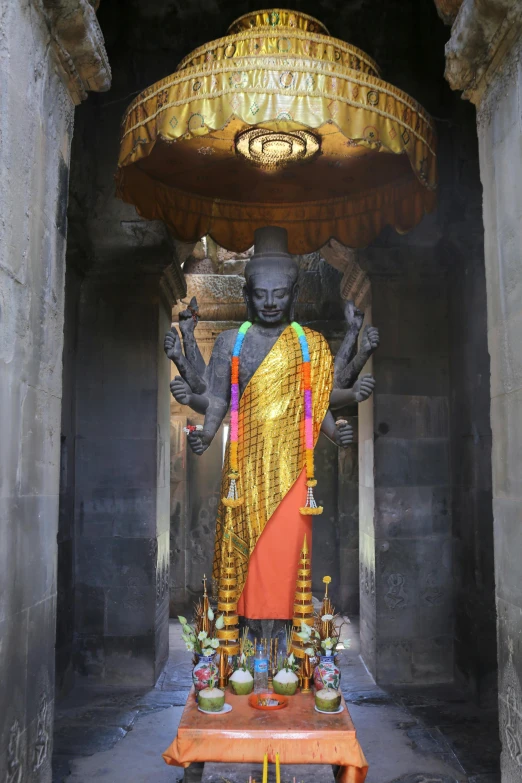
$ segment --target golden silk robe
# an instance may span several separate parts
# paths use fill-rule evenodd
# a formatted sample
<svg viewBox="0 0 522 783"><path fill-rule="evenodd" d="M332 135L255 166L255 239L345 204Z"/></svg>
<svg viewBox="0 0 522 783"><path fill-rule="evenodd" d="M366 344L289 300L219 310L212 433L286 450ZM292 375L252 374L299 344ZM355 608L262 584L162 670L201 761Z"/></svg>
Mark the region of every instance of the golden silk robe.
<svg viewBox="0 0 522 783"><path fill-rule="evenodd" d="M306 499L304 424L304 403L301 350L298 338L292 327L288 325L246 386L239 403L239 438L238 442L239 494L245 502L236 508L227 508L221 501L217 515L213 578L218 584L228 539L224 526L232 524L232 541L237 564L238 592L241 596L238 608L239 613L252 619L289 619L292 615L298 558L305 532L311 545L311 517L304 517L298 512ZM314 444L318 438L322 422L327 412L333 381L333 359L325 337L305 326L310 356L313 405ZM225 497L228 491L229 451L227 447L223 475L221 497Z"/></svg>

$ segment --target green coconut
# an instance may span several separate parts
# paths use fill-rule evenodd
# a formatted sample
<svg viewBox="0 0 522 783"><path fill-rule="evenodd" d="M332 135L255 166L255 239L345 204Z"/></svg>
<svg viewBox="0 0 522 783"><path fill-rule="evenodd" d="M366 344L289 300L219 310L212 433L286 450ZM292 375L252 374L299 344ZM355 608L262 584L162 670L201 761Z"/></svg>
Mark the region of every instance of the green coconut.
<svg viewBox="0 0 522 783"><path fill-rule="evenodd" d="M217 688L206 688L199 691L198 698L198 704L201 709L208 712L218 712L223 708L225 701L225 695L223 691Z"/></svg>
<svg viewBox="0 0 522 783"><path fill-rule="evenodd" d="M341 704L341 693L336 690L326 688L316 692L315 697L315 704L319 710L326 712L334 712L338 710Z"/></svg>
<svg viewBox="0 0 522 783"><path fill-rule="evenodd" d="M273 689L276 694L291 696L296 694L298 683L298 676L293 672L282 668L273 679Z"/></svg>
<svg viewBox="0 0 522 783"><path fill-rule="evenodd" d="M234 694L239 695L247 695L251 693L254 685L254 681L251 673L242 669L237 669L231 676L229 680L230 687Z"/></svg>

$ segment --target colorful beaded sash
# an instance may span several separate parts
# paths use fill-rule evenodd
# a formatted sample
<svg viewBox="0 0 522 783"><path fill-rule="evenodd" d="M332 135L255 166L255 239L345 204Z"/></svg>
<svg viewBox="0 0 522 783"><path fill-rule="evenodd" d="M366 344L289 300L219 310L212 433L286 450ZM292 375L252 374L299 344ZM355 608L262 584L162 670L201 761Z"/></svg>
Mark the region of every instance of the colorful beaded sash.
<svg viewBox="0 0 522 783"><path fill-rule="evenodd" d="M292 322L292 326L300 344L302 360L302 371L304 402L304 423L306 466L307 486L307 494L305 506L300 508L300 513L307 515L316 515L323 513L323 507L316 504L313 493L313 489L317 483L314 474L314 447L313 414L310 354L306 335L302 327L296 322ZM252 323L246 320L238 331L232 354L231 377L231 413L230 436L230 471L228 475L230 482L227 497L223 498L224 505L231 507L237 507L243 504L244 500L239 496L237 484L239 477L238 454L239 422L239 370L240 354L245 336Z"/></svg>

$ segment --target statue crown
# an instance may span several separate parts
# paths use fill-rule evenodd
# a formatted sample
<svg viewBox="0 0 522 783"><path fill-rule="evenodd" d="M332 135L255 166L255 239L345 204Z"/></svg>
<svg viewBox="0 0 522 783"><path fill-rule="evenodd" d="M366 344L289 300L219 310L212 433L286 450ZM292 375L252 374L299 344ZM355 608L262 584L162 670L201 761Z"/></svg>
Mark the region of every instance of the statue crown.
<svg viewBox="0 0 522 783"><path fill-rule="evenodd" d="M255 273L274 265L278 272L287 276L295 283L298 277L298 265L288 251L288 236L285 228L274 226L256 229L254 237L254 254L246 265L245 276L247 283Z"/></svg>

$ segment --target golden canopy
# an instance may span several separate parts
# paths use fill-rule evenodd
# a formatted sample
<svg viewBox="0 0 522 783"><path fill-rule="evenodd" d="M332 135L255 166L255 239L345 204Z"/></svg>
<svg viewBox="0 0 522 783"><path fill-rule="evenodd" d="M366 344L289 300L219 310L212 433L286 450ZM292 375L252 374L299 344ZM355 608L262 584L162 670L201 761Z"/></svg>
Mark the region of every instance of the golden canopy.
<svg viewBox="0 0 522 783"><path fill-rule="evenodd" d="M195 241L207 233L228 250L243 251L252 245L254 229L268 224L287 228L291 254L312 252L333 237L353 248L367 245L389 224L401 233L412 229L435 204L436 174L436 138L433 120L413 98L380 79L377 64L358 48L331 37L319 21L295 11L277 9L250 13L233 22L228 35L196 49L181 62L176 72L143 91L129 107L123 119L116 194L146 218L163 220L179 240Z"/></svg>

